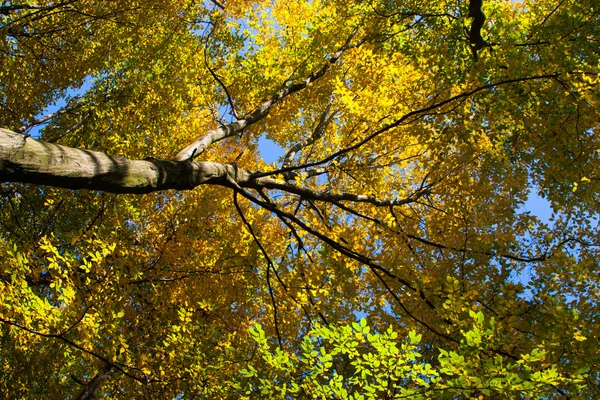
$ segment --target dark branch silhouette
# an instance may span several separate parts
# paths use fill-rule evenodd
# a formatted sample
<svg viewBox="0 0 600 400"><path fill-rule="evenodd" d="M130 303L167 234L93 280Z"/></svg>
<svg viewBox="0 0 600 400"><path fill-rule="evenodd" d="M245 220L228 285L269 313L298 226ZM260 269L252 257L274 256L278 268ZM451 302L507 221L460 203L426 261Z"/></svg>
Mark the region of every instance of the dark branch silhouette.
<svg viewBox="0 0 600 400"><path fill-rule="evenodd" d="M482 10L482 6L483 0L471 0L469 4L469 12L468 17L473 19L469 33L469 40L471 44L471 48L474 56L477 61L477 51L484 47L488 46L488 43L482 38L481 30L485 22L486 17Z"/></svg>

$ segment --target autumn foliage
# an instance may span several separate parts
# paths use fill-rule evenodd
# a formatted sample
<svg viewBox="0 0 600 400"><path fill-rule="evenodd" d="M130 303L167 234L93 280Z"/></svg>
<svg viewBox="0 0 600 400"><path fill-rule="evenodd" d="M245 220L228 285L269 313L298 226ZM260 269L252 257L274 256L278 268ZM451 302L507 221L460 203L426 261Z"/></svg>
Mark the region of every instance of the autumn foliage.
<svg viewBox="0 0 600 400"><path fill-rule="evenodd" d="M600 2L596 0L464 1L361 0L49 1L25 1L0 4L0 398L100 398L367 398L600 398L599 305ZM266 163L265 140L271 140L284 155Z"/></svg>

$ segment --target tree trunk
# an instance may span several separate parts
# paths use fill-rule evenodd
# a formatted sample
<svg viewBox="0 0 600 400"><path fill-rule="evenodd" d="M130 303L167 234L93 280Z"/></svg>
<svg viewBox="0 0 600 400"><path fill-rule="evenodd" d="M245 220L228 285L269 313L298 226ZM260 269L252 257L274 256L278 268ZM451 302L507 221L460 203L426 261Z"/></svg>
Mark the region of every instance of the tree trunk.
<svg viewBox="0 0 600 400"><path fill-rule="evenodd" d="M212 183L228 186L235 185L238 181L245 182L251 180L251 173L237 168L233 165L210 162L170 161L153 159L139 160L132 160L95 151L67 147L36 140L0 127L0 181L29 183L74 189L87 189L118 193L146 193L168 189L187 190L206 183Z"/></svg>

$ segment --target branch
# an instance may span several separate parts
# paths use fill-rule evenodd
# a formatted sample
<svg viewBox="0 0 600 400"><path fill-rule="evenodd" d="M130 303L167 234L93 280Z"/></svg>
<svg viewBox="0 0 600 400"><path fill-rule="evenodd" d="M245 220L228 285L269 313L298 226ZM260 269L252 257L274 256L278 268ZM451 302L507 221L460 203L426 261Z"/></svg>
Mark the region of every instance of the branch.
<svg viewBox="0 0 600 400"><path fill-rule="evenodd" d="M282 220L287 220L292 222L308 233L326 243L339 253L357 261L372 268L382 272L386 275L395 280L407 288L414 292L419 293L419 289L411 284L406 280L394 274L386 268L377 264L374 260L355 251L341 244L330 237L314 229L295 216L281 210L274 205L260 200L248 193L242 190L239 193L250 201L275 214ZM431 309L436 309L428 300L426 302Z"/></svg>
<svg viewBox="0 0 600 400"><path fill-rule="evenodd" d="M222 80L212 68L209 63L209 58L207 54L208 46L208 42L215 30L217 26L213 23L209 23L212 25L212 28L208 34L204 39L204 47L203 51L204 57L204 62L205 66L211 75L223 90L225 94L231 110L231 114L237 119L239 119L233 100L227 87ZM217 5L224 11L224 7L214 0L213 2Z"/></svg>
<svg viewBox="0 0 600 400"><path fill-rule="evenodd" d="M108 363L106 363L100 372L93 378L87 383L83 383L85 389L77 396L76 400L91 400L95 398L95 392L97 388L113 374L116 372L114 366Z"/></svg>
<svg viewBox="0 0 600 400"><path fill-rule="evenodd" d="M471 47L475 59L477 59L477 51L482 48L489 44L482 38L481 29L485 22L486 17L482 10L482 6L483 0L470 0L469 7L469 12L468 17L473 18L469 35L469 40L472 46Z"/></svg>
<svg viewBox="0 0 600 400"><path fill-rule="evenodd" d="M290 148L285 157L282 166L284 168L289 168L291 165L297 153L303 149L311 145L322 137L330 123L335 117L338 111L329 114L332 103L330 101L325 110L322 114L317 125L310 138L300 141ZM286 178L293 181L293 174L288 172Z"/></svg>
<svg viewBox="0 0 600 400"><path fill-rule="evenodd" d="M290 183L279 181L273 179L263 180L260 178L256 178L252 181L257 183L255 184L250 183L241 185L240 186L258 189L258 188L273 189L295 194L304 199L311 200L323 201L331 203L337 203L341 201L346 201L360 203L367 203L379 207L399 206L415 202L419 198L428 193L428 190L418 191L408 197L401 199L378 200L375 196L347 193L333 193L326 191L320 191L303 188Z"/></svg>
<svg viewBox="0 0 600 400"><path fill-rule="evenodd" d="M52 4L48 6L40 6L24 4L16 4L6 5L0 6L0 15L9 15L12 13L19 11L26 10L47 11L66 6L76 2L76 0L67 1L60 3L56 4Z"/></svg>
<svg viewBox="0 0 600 400"><path fill-rule="evenodd" d="M256 235L251 225L245 217L241 208L237 200L237 192L234 192L233 200L236 209L246 227L261 251L267 262L266 276L269 294L270 295L273 308L273 314L275 330L278 338L279 347L283 350L283 343L278 321L278 311L273 289L271 284L270 275L270 270L276 271L275 270L273 263L266 250ZM285 285L281 284L285 287Z"/></svg>
<svg viewBox="0 0 600 400"><path fill-rule="evenodd" d="M221 183L228 186L236 185L236 181L248 181L251 175L248 171L238 170L236 166L209 162L195 163L188 161L165 161L153 159L139 160L132 160L95 151L67 147L36 140L8 130L0 128L0 181L29 183L74 189L87 189L118 193L149 193L155 191L171 189L186 190L205 183Z"/></svg>
<svg viewBox="0 0 600 400"><path fill-rule="evenodd" d="M459 343L457 340L448 335L441 332L425 322L424 320L419 318L409 311L397 295L378 272L377 269L371 267L370 269L373 273L383 285L387 291L407 315L417 323L423 325L427 329L433 333L450 341L455 343Z"/></svg>
<svg viewBox="0 0 600 400"><path fill-rule="evenodd" d="M172 189L179 190L190 190L202 184L214 184L232 188L273 189L297 195L305 199L332 202L347 201L372 204L379 207L386 206L397 206L413 202L427 192L419 191L404 199L379 200L372 196L348 193L337 194L304 188L254 172L239 168L234 164L225 164L214 162L173 161L153 159L133 160L100 152L63 146L36 140L0 127L0 182L15 182L28 183L73 189L85 189L116 193L131 193L140 194Z"/></svg>
<svg viewBox="0 0 600 400"><path fill-rule="evenodd" d="M245 119L240 119L224 126L210 131L179 152L175 158L176 161L192 160L202 154L210 145L240 132L249 126L261 120L268 115L273 106L288 96L298 92L320 78L327 72L331 65L336 63L343 53L348 49L354 47L349 43L354 36L355 32L353 32L345 43L328 61L320 70L309 75L303 82L289 85L271 98L263 103L253 111Z"/></svg>
<svg viewBox="0 0 600 400"><path fill-rule="evenodd" d="M13 321L7 320L3 318L0 318L0 323L2 323L13 326L17 328L38 336L50 338L58 339L77 349L102 361L105 365L109 365L129 377L143 384L148 382L144 379L140 378L128 372L119 365L129 369L136 369L138 368L128 366L124 364L112 362L105 357L93 351L88 350L85 348L68 339L61 335L39 332Z"/></svg>
<svg viewBox="0 0 600 400"><path fill-rule="evenodd" d="M225 9L224 5L218 1L216 0L209 0L219 8L224 11Z"/></svg>
<svg viewBox="0 0 600 400"><path fill-rule="evenodd" d="M68 105L62 108L55 112L39 118L38 119L34 119L24 124L16 130L20 133L25 132L34 126L45 123L58 116L69 113L83 106L83 105L80 101L72 106Z"/></svg>

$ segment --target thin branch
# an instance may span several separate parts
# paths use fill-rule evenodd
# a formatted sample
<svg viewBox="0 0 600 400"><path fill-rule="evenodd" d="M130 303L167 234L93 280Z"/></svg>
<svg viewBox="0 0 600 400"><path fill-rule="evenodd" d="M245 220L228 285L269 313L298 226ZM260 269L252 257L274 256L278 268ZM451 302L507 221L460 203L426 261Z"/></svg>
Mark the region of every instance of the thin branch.
<svg viewBox="0 0 600 400"><path fill-rule="evenodd" d="M67 105L55 112L39 118L37 119L33 119L20 127L15 131L19 133L24 133L30 129L34 126L42 124L47 122L58 116L69 113L83 106L82 102L79 102L72 106Z"/></svg>
<svg viewBox="0 0 600 400"><path fill-rule="evenodd" d="M0 317L0 322L17 328L38 336L49 338L58 339L77 349L102 361L106 364L110 365L127 376L143 384L147 384L147 380L138 377L128 372L120 366L127 368L137 370L137 368L128 366L120 363L111 362L109 359L93 351L89 350L58 334L54 334L39 332L13 321L7 320Z"/></svg>
<svg viewBox="0 0 600 400"><path fill-rule="evenodd" d="M224 91L232 113L235 118L239 120L240 118L236 110L233 100L227 87L221 79L212 68L209 64L209 61L207 53L208 47L208 42L210 38L216 29L215 25L211 23L213 27L205 39L205 43L203 51L204 57L204 62L205 66L211 75L223 90Z"/></svg>
<svg viewBox="0 0 600 400"><path fill-rule="evenodd" d="M275 214L282 219L288 219L300 227L307 232L321 240L330 246L339 253L370 267L380 271L391 278L397 281L407 288L419 295L432 310L436 308L430 301L426 299L421 291L406 280L394 274L386 268L383 267L370 258L359 253L349 248L334 240L330 237L317 231L305 223L295 216L281 210L275 206L260 200L253 196L249 193L240 189L240 194L249 200Z"/></svg>
<svg viewBox="0 0 600 400"><path fill-rule="evenodd" d="M380 276L376 269L371 268L371 270L383 285L391 296L404 311L408 316L416 322L435 334L440 336L450 341L455 343L459 343L459 341L437 330L423 320L418 318L409 311L397 295L389 286L385 281L382 276Z"/></svg>
<svg viewBox="0 0 600 400"><path fill-rule="evenodd" d="M49 11L58 8L66 6L76 2L78 0L71 0L60 3L47 6L42 6L23 4L13 4L5 6L0 6L0 15L8 15L13 12L24 10L35 10L36 12L43 11Z"/></svg>
<svg viewBox="0 0 600 400"><path fill-rule="evenodd" d="M544 17L543 21L536 26L529 34L526 39L527 42L532 39L533 36L535 32L539 30L552 16L563 4L565 0L561 0L556 6L549 14Z"/></svg>
<svg viewBox="0 0 600 400"><path fill-rule="evenodd" d="M330 101L325 110L321 115L319 121L310 138L300 141L290 148L290 149L285 156L282 165L284 169L290 167L297 153L303 149L313 144L313 143L321 138L336 115L338 111L329 114L332 105L332 101ZM287 174L287 180L293 180L292 174Z"/></svg>
<svg viewBox="0 0 600 400"><path fill-rule="evenodd" d="M274 294L270 279L270 271L274 266L266 250L254 232L252 227L245 217L237 200L238 191L233 191L233 199L234 205L244 224L253 238L267 262L267 268L266 275L268 288L273 308L274 325L278 340L279 346L283 350L283 342L279 328L276 299L275 301Z"/></svg>

